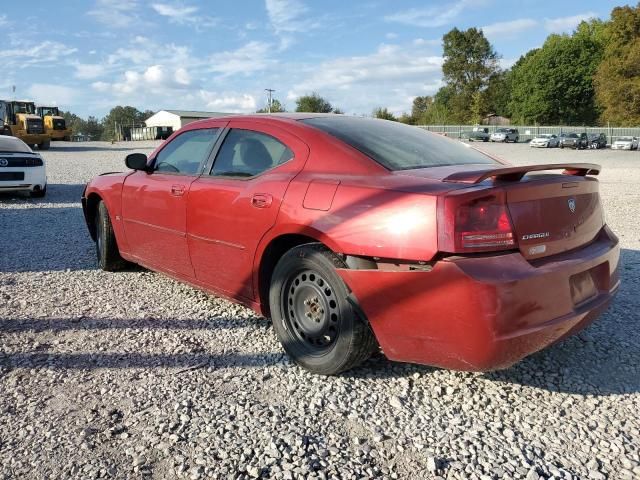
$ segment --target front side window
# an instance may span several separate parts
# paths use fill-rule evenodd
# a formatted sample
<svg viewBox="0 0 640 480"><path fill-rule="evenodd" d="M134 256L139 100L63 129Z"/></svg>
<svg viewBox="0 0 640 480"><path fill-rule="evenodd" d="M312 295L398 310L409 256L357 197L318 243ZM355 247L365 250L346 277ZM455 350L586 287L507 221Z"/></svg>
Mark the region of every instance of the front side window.
<svg viewBox="0 0 640 480"><path fill-rule="evenodd" d="M293 152L280 141L269 135L250 130L232 129L225 139L217 155L211 172L212 176L252 177L286 162L294 157Z"/></svg>
<svg viewBox="0 0 640 480"><path fill-rule="evenodd" d="M195 175L199 173L201 164L207 159L220 133L220 128L210 128L208 129L191 130L183 133L176 137L158 153L155 160L154 167L154 171L165 173L174 173L188 175Z"/></svg>

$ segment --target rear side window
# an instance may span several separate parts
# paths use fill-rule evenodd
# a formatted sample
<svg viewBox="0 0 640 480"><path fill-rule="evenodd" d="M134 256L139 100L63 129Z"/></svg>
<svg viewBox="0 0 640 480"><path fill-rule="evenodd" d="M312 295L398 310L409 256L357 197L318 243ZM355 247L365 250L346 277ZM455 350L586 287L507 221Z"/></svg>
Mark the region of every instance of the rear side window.
<svg viewBox="0 0 640 480"><path fill-rule="evenodd" d="M463 143L430 133L420 128L390 121L333 115L300 120L333 136L355 148L390 170L400 170L462 164L497 164L494 160Z"/></svg>
<svg viewBox="0 0 640 480"><path fill-rule="evenodd" d="M224 140L215 160L211 173L214 176L224 176L251 177L282 164L294 157L293 152L280 141L269 135L254 131L239 129L232 129Z"/></svg>
<svg viewBox="0 0 640 480"><path fill-rule="evenodd" d="M158 172L183 174L188 175L194 175L199 173L202 162L207 159L220 132L220 128L211 128L209 129L189 130L177 136L159 152L156 157L154 170Z"/></svg>

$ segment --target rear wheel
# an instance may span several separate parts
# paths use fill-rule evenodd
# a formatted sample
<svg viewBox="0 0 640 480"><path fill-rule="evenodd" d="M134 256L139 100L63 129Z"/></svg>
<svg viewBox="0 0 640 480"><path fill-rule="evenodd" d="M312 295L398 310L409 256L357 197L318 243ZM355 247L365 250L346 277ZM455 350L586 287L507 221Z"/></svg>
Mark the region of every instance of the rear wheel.
<svg viewBox="0 0 640 480"><path fill-rule="evenodd" d="M115 271L124 268L126 264L125 260L120 256L115 236L107 208L104 202L100 201L98 205L95 221L96 231L96 252L99 266L102 270L109 271Z"/></svg>
<svg viewBox="0 0 640 480"><path fill-rule="evenodd" d="M46 140L39 144L39 149L42 150L49 150L50 146L50 140Z"/></svg>
<svg viewBox="0 0 640 480"><path fill-rule="evenodd" d="M317 243L293 248L282 257L275 268L269 296L271 313L274 329L284 349L295 362L313 373L332 375L354 367L366 360L375 351L377 344L373 333L348 300L348 288L334 269L347 267L340 257Z"/></svg>

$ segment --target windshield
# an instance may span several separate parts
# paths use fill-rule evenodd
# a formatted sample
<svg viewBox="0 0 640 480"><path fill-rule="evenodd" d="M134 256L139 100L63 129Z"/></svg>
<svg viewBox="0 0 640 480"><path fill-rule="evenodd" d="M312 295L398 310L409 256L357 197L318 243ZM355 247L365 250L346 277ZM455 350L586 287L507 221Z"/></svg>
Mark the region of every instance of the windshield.
<svg viewBox="0 0 640 480"><path fill-rule="evenodd" d="M14 137L0 136L0 153L11 153L15 152L22 153L31 153L32 151L29 146L22 141Z"/></svg>
<svg viewBox="0 0 640 480"><path fill-rule="evenodd" d="M54 116L59 116L59 111L57 107L40 107L41 115L44 116L49 116L47 115Z"/></svg>
<svg viewBox="0 0 640 480"><path fill-rule="evenodd" d="M496 133L508 133L508 129L502 128L496 130Z"/></svg>
<svg viewBox="0 0 640 480"><path fill-rule="evenodd" d="M633 138L631 137L622 137L618 139L618 141L627 142L632 142L633 140Z"/></svg>
<svg viewBox="0 0 640 480"><path fill-rule="evenodd" d="M576 133L573 133L566 135L571 138L578 138L578 135Z"/></svg>
<svg viewBox="0 0 640 480"><path fill-rule="evenodd" d="M35 106L33 103L25 102L15 102L14 105L14 111L15 113L19 113L34 114L35 112Z"/></svg>
<svg viewBox="0 0 640 480"><path fill-rule="evenodd" d="M547 139L551 138L551 135L549 134L539 134L537 138Z"/></svg>
<svg viewBox="0 0 640 480"><path fill-rule="evenodd" d="M391 171L461 164L497 164L494 160L463 143L426 131L420 128L390 121L338 115L327 117L318 117L300 120L304 123L319 129L357 149Z"/></svg>

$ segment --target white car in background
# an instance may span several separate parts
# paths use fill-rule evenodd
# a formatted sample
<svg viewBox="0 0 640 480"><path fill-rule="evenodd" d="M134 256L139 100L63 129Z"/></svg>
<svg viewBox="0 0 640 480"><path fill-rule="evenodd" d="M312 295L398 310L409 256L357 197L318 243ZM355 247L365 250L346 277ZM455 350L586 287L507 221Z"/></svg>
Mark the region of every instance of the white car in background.
<svg viewBox="0 0 640 480"><path fill-rule="evenodd" d="M530 147L543 148L549 148L558 147L560 143L560 139L554 134L540 134L533 138L530 143Z"/></svg>
<svg viewBox="0 0 640 480"><path fill-rule="evenodd" d="M45 163L39 153L34 153L30 147L20 139L10 136L0 135L0 192L13 191L21 191L28 192L33 197L44 197L46 193L47 181Z"/></svg>
<svg viewBox="0 0 640 480"><path fill-rule="evenodd" d="M611 149L620 150L634 150L638 149L638 144L639 142L637 137L626 136L624 137L620 137L611 145Z"/></svg>

